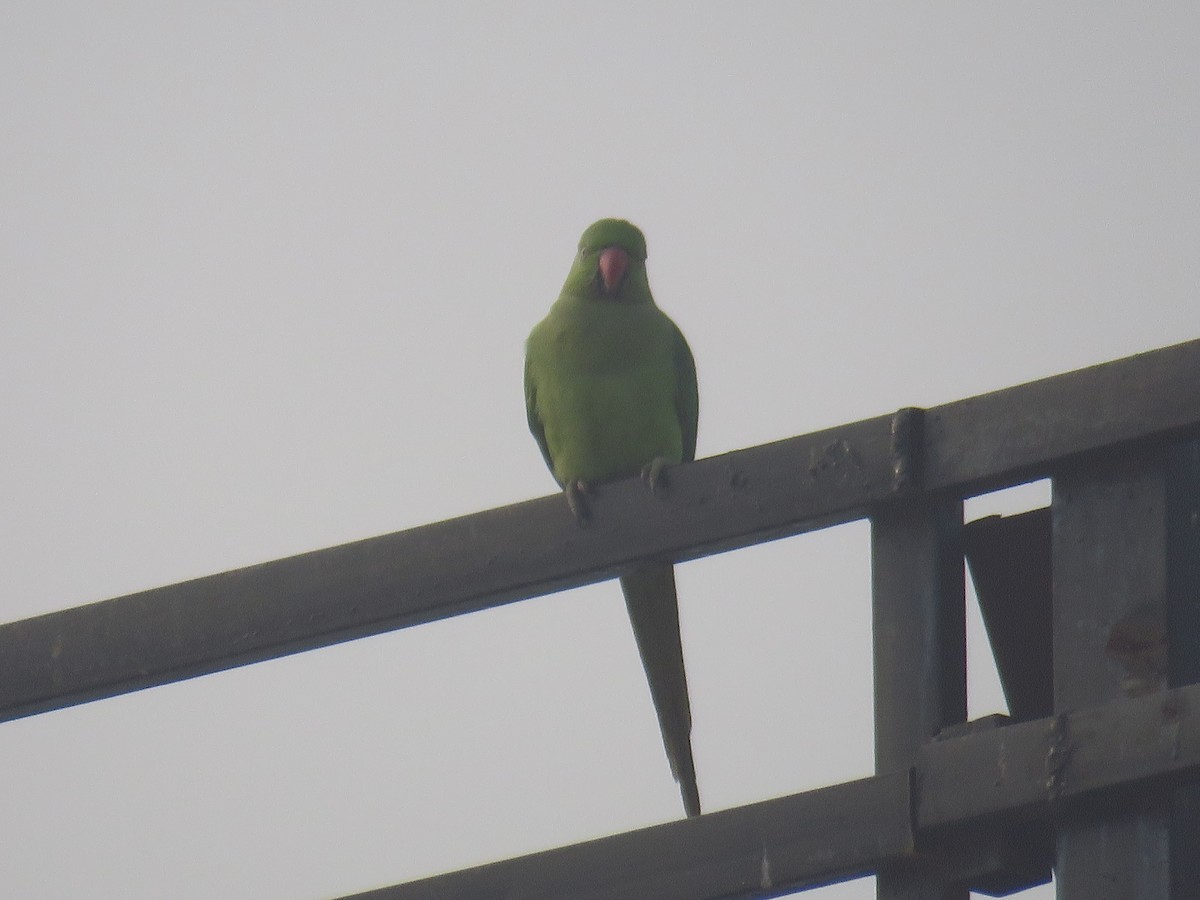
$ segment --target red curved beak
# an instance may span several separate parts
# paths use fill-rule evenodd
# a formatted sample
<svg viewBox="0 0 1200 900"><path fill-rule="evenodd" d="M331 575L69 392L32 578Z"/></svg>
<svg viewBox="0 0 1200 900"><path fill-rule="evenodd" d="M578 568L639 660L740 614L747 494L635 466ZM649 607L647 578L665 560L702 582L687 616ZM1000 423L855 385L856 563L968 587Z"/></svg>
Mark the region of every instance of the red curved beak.
<svg viewBox="0 0 1200 900"><path fill-rule="evenodd" d="M625 250L617 246L608 246L601 252L598 264L601 277L606 293L613 293L620 285L629 265L629 256Z"/></svg>

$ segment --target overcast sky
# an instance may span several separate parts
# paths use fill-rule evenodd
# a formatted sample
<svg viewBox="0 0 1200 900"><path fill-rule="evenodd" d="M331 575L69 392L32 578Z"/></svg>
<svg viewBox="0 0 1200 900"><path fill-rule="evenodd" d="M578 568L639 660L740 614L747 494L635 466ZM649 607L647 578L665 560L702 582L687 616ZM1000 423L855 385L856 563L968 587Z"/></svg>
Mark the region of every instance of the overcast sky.
<svg viewBox="0 0 1200 900"><path fill-rule="evenodd" d="M558 294L581 230L598 216L627 216L647 233L652 290L689 338L699 368L701 457L916 405L933 405L1200 335L1200 4L1131 2L630 4L7 3L0 6L0 527L0 619L13 620L550 493L555 487L526 428L521 385L524 337ZM618 587L610 583L0 725L0 874L8 896L318 900L681 816ZM868 530L860 523L683 565L678 574L701 796L710 811L864 775L872 770ZM972 624L972 715L1003 709L985 642ZM970 503L971 516L1040 504L1046 485ZM865 880L816 893L825 899L873 897Z"/></svg>

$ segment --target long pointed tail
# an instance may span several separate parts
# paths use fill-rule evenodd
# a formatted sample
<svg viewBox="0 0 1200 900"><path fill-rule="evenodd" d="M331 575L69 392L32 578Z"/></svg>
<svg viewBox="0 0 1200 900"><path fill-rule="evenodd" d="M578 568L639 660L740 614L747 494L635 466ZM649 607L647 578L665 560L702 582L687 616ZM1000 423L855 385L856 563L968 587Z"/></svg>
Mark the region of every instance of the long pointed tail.
<svg viewBox="0 0 1200 900"><path fill-rule="evenodd" d="M686 812L690 816L700 815L700 803L690 738L691 716L679 627L678 605L673 570L671 565L656 565L632 571L620 579L633 629L649 684L672 774L679 783Z"/></svg>

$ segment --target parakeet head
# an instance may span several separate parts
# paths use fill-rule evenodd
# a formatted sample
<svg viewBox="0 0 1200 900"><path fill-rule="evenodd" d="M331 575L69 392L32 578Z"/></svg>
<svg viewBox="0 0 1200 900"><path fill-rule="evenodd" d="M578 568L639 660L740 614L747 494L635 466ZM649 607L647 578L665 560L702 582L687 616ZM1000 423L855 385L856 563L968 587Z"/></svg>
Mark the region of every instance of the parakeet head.
<svg viewBox="0 0 1200 900"><path fill-rule="evenodd" d="M564 292L584 297L634 303L639 302L652 302L645 269L646 251L645 239L641 231L628 221L617 219L601 219L586 229L580 239L578 252L564 287Z"/></svg>

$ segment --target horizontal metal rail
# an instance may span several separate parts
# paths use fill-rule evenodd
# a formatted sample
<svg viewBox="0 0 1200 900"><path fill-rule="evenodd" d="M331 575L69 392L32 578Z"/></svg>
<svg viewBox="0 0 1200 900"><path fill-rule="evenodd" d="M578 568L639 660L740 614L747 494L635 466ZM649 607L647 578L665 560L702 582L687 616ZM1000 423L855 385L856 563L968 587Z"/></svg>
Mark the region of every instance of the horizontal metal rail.
<svg viewBox="0 0 1200 900"><path fill-rule="evenodd" d="M669 496L655 498L633 479L604 486L592 502L592 525L580 529L556 495L41 616L0 626L0 721L24 716L472 611L605 579L637 559L685 560L860 518L874 505L918 488L964 495L1040 477L1087 455L1109 453L1123 445L1200 431L1200 340L920 411L908 410L703 460L671 470Z"/></svg>
<svg viewBox="0 0 1200 900"><path fill-rule="evenodd" d="M1200 779L1200 684L1080 711L934 741L922 748L913 772L891 773L450 873L354 895L353 900L469 900L480 897L504 897L510 900L623 900L630 897L653 897L662 900L707 900L769 897L872 873L881 865L945 841L961 848L967 835L1035 819L1065 818L1118 796L1141 796ZM964 881L979 876L979 871L962 871Z"/></svg>

